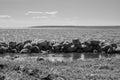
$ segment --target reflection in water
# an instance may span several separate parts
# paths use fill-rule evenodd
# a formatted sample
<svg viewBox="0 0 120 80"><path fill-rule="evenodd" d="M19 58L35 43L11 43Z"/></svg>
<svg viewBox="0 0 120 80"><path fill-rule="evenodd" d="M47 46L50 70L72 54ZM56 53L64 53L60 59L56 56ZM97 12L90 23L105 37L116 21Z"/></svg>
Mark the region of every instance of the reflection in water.
<svg viewBox="0 0 120 80"><path fill-rule="evenodd" d="M55 56L48 56L47 59L49 59L51 61L60 61L60 62L64 61L68 61L79 60L92 59L98 58L99 59L104 58L108 58L117 56L118 55L104 54L99 54L85 53L81 53L83 54L77 53L71 53L67 54L63 53L65 54L55 54ZM120 59L120 56L119 57Z"/></svg>
<svg viewBox="0 0 120 80"><path fill-rule="evenodd" d="M88 54L90 53L85 54L83 53L84 54L76 53L71 53L67 54L63 53L65 54L53 54L55 55L51 54L53 55L49 54L46 58L46 59L54 62L55 61L61 61L59 62L66 61L71 61L81 59L79 60L91 59L95 58L99 58L100 55L98 54L90 54L92 53Z"/></svg>
<svg viewBox="0 0 120 80"><path fill-rule="evenodd" d="M84 54L81 54L81 58L79 59L84 60L85 60L85 58Z"/></svg>
<svg viewBox="0 0 120 80"><path fill-rule="evenodd" d="M64 61L70 61L70 62L74 60L81 60L92 59L99 58L97 59L108 58L112 57L119 58L120 58L120 55L116 55L106 54L99 54L85 53L80 54L82 53L63 53L61 54L49 54L44 56L46 59L47 60L54 62L57 61L61 62ZM29 55L22 55L24 54L20 55L24 57L25 56L42 56L40 54L34 55L36 54L32 55L33 54ZM12 54L6 54L4 55L0 55L2 57L4 57L6 55L15 56Z"/></svg>
<svg viewBox="0 0 120 80"><path fill-rule="evenodd" d="M99 58L99 54L98 54L86 53L88 54L84 54L85 59L94 58Z"/></svg>
<svg viewBox="0 0 120 80"><path fill-rule="evenodd" d="M70 62L74 60L72 59L72 57L73 59L72 54L65 54L67 55L63 54L50 54L45 57L47 61L48 60L53 62L57 61L61 62L66 61L70 61Z"/></svg>
<svg viewBox="0 0 120 80"><path fill-rule="evenodd" d="M81 54L79 53L74 53L76 54L72 54L73 61L74 60L81 58Z"/></svg>

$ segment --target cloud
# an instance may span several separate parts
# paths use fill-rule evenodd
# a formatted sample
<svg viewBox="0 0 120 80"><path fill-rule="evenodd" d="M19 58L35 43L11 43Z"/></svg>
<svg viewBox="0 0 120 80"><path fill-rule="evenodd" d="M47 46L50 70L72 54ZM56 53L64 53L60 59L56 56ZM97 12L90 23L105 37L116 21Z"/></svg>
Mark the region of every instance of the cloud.
<svg viewBox="0 0 120 80"><path fill-rule="evenodd" d="M59 11L54 11L46 12L34 11L28 11L25 15L29 16L29 15L34 19L43 19L54 18L58 12Z"/></svg>
<svg viewBox="0 0 120 80"><path fill-rule="evenodd" d="M44 13L54 15L58 13L58 11L54 11L52 12L46 12Z"/></svg>
<svg viewBox="0 0 120 80"><path fill-rule="evenodd" d="M11 16L7 15L0 15L0 18L11 18Z"/></svg>
<svg viewBox="0 0 120 80"><path fill-rule="evenodd" d="M24 15L36 14L43 14L43 12L39 12L29 11Z"/></svg>
<svg viewBox="0 0 120 80"><path fill-rule="evenodd" d="M31 18L35 19L47 19L49 17L47 16L36 16Z"/></svg>
<svg viewBox="0 0 120 80"><path fill-rule="evenodd" d="M28 11L25 15L37 14L44 15L54 15L58 13L58 11L45 12L33 11Z"/></svg>

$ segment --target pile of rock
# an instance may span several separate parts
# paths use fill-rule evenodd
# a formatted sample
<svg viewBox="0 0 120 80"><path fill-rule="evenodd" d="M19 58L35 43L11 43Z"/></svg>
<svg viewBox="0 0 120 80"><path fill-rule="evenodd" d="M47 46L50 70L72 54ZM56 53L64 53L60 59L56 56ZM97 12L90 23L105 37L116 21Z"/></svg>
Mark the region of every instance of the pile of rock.
<svg viewBox="0 0 120 80"><path fill-rule="evenodd" d="M61 53L59 52L64 53L70 53L72 52L81 53L85 52L84 53L88 52L99 53L118 53L120 52L120 48L117 43L105 42L106 41L94 40L89 40L81 43L81 41L77 38L73 39L70 41L66 41L68 40L61 41L59 42L54 40L50 41L41 39L37 39L32 41L33 40L25 40L27 41L16 43L18 42L10 42L8 43L4 42L0 42L0 54L9 53L22 53L20 54L27 53L42 53L40 52L45 51L49 53L50 52L59 53L57 52Z"/></svg>

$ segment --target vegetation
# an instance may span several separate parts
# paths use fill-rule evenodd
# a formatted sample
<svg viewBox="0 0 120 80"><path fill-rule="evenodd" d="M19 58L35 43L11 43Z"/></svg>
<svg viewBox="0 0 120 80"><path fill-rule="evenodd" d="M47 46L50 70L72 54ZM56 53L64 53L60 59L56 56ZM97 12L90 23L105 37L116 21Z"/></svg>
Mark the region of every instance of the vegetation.
<svg viewBox="0 0 120 80"><path fill-rule="evenodd" d="M6 58L0 60L0 79L3 80L92 80L119 80L120 78L120 59L113 58L109 59L103 58L105 59L95 59L81 60L77 60L70 62L59 62L41 61L36 61L35 58L30 58L26 57L28 58L23 60L22 61L17 59L12 60L8 59L4 59ZM5 79L2 79L3 78Z"/></svg>

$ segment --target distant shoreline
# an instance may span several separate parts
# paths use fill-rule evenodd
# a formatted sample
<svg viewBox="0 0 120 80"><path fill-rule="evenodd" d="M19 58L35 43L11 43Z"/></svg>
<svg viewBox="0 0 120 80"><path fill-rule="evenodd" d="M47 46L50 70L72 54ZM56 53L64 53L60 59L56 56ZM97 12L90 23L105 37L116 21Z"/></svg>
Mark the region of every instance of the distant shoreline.
<svg viewBox="0 0 120 80"><path fill-rule="evenodd" d="M33 26L19 27L0 27L0 29L49 29L60 28L58 29L64 28L62 29L69 28L86 28L91 29L95 28L102 29L109 29L109 28L113 29L120 28L120 26L70 26L72 25L68 26L61 26L58 25L54 26Z"/></svg>
<svg viewBox="0 0 120 80"><path fill-rule="evenodd" d="M120 28L120 26L30 26L32 27L28 27L31 28Z"/></svg>

